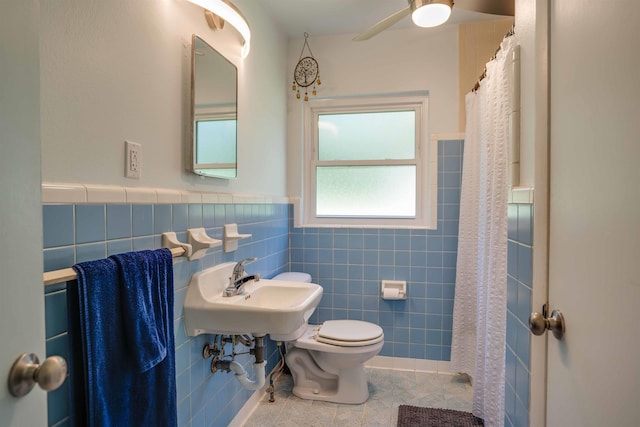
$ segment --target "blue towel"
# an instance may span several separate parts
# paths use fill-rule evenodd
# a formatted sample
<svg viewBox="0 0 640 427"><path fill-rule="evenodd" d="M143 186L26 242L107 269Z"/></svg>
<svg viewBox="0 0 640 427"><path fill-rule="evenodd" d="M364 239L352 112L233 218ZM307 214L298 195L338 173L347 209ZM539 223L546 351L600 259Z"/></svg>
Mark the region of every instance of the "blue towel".
<svg viewBox="0 0 640 427"><path fill-rule="evenodd" d="M162 249L116 255L104 260L81 263L74 266L78 276L77 282L69 282L67 289L69 326L71 393L71 425L84 426L163 426L172 427L177 425L173 320L173 277L172 256L170 250Z"/></svg>
<svg viewBox="0 0 640 427"><path fill-rule="evenodd" d="M170 319L166 295L166 284L167 268L159 257L162 252L144 251L121 254L112 256L119 268L120 282L123 289L121 296L121 303L123 319L126 328L124 332L131 356L140 372L145 372L160 363L167 356L168 326L166 319Z"/></svg>

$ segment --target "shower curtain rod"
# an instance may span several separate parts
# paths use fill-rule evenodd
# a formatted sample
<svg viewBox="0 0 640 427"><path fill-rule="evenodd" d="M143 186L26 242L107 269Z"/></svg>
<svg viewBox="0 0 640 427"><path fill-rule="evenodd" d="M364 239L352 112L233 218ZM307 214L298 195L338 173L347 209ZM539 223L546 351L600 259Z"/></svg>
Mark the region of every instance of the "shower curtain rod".
<svg viewBox="0 0 640 427"><path fill-rule="evenodd" d="M61 283L77 279L77 274L73 268L67 268L63 269L57 270L43 273L43 282L45 286ZM185 252L184 248L170 248L173 258L183 256Z"/></svg>
<svg viewBox="0 0 640 427"><path fill-rule="evenodd" d="M480 87L480 84L482 80L486 77L486 74L487 70L485 65L483 72L482 73L477 80L472 89L472 92L476 92ZM503 38L503 40L514 35L515 33L515 24L513 24ZM493 55L490 60L491 61L495 60L497 56L501 49L500 45Z"/></svg>

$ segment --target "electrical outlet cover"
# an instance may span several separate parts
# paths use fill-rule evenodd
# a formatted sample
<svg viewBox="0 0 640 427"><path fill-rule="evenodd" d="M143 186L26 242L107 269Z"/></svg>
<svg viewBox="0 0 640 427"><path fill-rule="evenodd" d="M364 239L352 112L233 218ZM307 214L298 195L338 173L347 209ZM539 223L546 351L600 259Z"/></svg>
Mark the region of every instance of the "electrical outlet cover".
<svg viewBox="0 0 640 427"><path fill-rule="evenodd" d="M125 177L135 179L140 179L141 175L141 144L129 141L125 141Z"/></svg>

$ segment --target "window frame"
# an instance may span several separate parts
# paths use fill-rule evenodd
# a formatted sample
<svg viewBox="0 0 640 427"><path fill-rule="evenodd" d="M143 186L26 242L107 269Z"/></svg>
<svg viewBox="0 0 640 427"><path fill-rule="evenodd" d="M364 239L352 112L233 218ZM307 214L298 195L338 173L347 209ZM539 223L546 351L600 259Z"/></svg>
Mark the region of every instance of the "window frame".
<svg viewBox="0 0 640 427"><path fill-rule="evenodd" d="M428 129L428 91L419 93L331 98L315 98L305 103L303 114L304 149L303 176L303 193L296 211L296 226L305 227L395 228L437 229L437 145L430 140ZM364 165L416 165L416 216L411 218L393 217L368 217L316 216L316 167L333 165L355 166ZM415 110L415 158L410 160L357 160L323 161L318 160L318 117L322 114L329 114L404 111Z"/></svg>

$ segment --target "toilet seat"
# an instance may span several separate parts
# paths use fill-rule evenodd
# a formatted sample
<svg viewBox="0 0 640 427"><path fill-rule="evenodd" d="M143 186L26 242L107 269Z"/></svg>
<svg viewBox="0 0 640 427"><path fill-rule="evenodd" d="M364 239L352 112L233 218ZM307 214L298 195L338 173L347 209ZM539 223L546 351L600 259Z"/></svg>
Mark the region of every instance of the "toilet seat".
<svg viewBox="0 0 640 427"><path fill-rule="evenodd" d="M327 320L318 328L314 337L316 341L327 344L346 347L356 347L372 345L381 342L384 338L383 331L380 326L367 322L355 320Z"/></svg>

